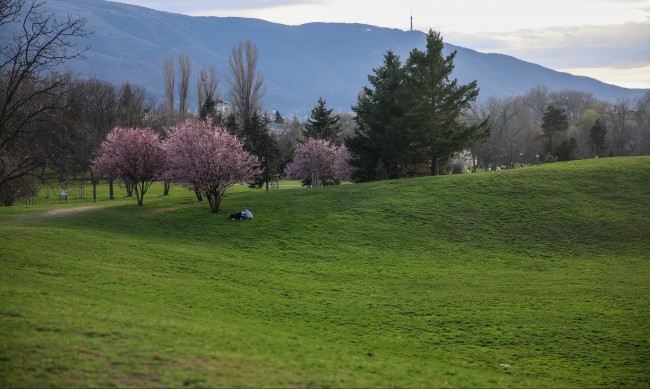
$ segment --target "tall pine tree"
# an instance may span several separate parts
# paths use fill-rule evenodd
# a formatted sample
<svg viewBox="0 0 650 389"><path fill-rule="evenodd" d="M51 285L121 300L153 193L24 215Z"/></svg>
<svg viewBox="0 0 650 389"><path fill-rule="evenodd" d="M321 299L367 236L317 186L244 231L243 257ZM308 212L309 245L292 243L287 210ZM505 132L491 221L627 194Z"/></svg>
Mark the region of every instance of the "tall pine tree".
<svg viewBox="0 0 650 389"><path fill-rule="evenodd" d="M341 130L339 115L333 115L333 109L326 109L326 101L321 97L319 97L317 105L311 111L311 116L305 126L303 133L306 139L315 139L326 140L337 145L340 145L339 134Z"/></svg>
<svg viewBox="0 0 650 389"><path fill-rule="evenodd" d="M261 116L255 111L248 120L246 120L242 129L244 141L244 146L245 150L260 158L262 162L260 166L262 170L261 174L254 179L249 186L256 188L260 188L266 185L266 190L269 191L269 185L274 175L280 173L281 156L275 138L270 134L268 126L270 119L268 116Z"/></svg>
<svg viewBox="0 0 650 389"><path fill-rule="evenodd" d="M391 50L385 54L383 66L374 70L374 74L367 76L372 87L364 87L357 104L353 109L358 126L353 137L346 140L346 145L354 156L351 163L356 169L355 178L363 181L380 179L405 177L413 173L414 162L420 159L417 155L417 150L411 147L414 141L412 132L407 125L407 108L405 104L404 72L399 59Z"/></svg>
<svg viewBox="0 0 650 389"><path fill-rule="evenodd" d="M486 120L480 123L468 124L463 121L463 112L477 99L479 92L476 80L464 85L458 83L457 79L450 79L454 67L455 51L443 57L444 44L440 33L430 30L427 36L426 51L412 50L405 67L409 109L410 125L419 135L419 146L426 154L430 162L431 174L436 176L439 172L439 162L448 158L454 153L469 147L476 141L489 135L489 128Z"/></svg>
<svg viewBox="0 0 650 389"><path fill-rule="evenodd" d="M552 162L558 159L557 155L559 151L557 148L556 143L558 143L559 139L568 129L568 121L566 113L563 109L552 106L549 106L544 114L542 124L543 136L545 140L543 148L543 154L541 158L542 162Z"/></svg>
<svg viewBox="0 0 650 389"><path fill-rule="evenodd" d="M601 157L605 156L608 146L607 131L606 127L599 118L595 123L590 130L590 134L589 141L593 155L596 157Z"/></svg>
<svg viewBox="0 0 650 389"><path fill-rule="evenodd" d="M368 77L371 87L366 87L354 110L359 127L354 136L345 142L353 156L352 164L357 168L357 178L366 179L396 178L417 174L428 164L431 174L438 175L439 162L447 159L454 153L465 149L489 135L488 120L469 124L462 114L477 97L479 92L476 81L460 86L456 79L449 79L454 67L453 63L456 53L443 57L444 45L440 34L430 30L427 36L426 51L412 50L404 68L400 66L399 58L389 51L385 56L383 67L374 70L374 74Z"/></svg>

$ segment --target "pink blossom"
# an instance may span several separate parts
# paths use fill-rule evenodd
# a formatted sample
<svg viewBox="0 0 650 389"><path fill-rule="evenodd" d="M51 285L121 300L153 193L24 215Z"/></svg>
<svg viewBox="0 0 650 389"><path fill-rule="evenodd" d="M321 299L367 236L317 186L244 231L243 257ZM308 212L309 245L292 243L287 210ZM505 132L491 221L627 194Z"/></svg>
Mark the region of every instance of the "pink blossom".
<svg viewBox="0 0 650 389"><path fill-rule="evenodd" d="M334 181L341 181L350 178L351 168L348 162L350 155L347 149L343 146L337 147L326 140L310 139L307 142L299 146L295 151L293 159L287 166L285 170L285 174L288 179L297 179L305 181L310 181L312 177L312 170L318 171L319 178L322 182L326 183Z"/></svg>
<svg viewBox="0 0 650 389"><path fill-rule="evenodd" d="M165 161L165 156L159 135L150 129L128 128L117 127L111 131L101 145L91 166L93 173L101 177L114 178L122 178L135 186L138 205L142 205L143 197L150 186L159 176Z"/></svg>
<svg viewBox="0 0 650 389"><path fill-rule="evenodd" d="M260 163L259 159L244 150L242 142L236 136L231 134L224 128L202 120L191 119L167 129L168 137L164 145L167 156L167 162L165 176L174 181L182 184L192 191L197 191L205 194L213 213L218 212L220 203L225 194L228 187L240 181L250 179L261 172L259 168Z"/></svg>
<svg viewBox="0 0 650 389"><path fill-rule="evenodd" d="M349 162L351 155L347 148L343 145L336 148L336 156L333 167L334 173L334 180L339 181L344 181L350 179L352 172L352 168Z"/></svg>

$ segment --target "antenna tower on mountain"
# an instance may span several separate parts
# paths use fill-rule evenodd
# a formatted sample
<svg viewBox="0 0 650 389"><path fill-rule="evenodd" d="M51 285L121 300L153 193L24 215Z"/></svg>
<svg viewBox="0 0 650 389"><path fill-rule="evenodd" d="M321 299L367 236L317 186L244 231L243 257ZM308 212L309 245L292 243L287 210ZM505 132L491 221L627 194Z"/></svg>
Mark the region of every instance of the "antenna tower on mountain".
<svg viewBox="0 0 650 389"><path fill-rule="evenodd" d="M410 24L410 30L412 33L413 29L413 17L412 10L411 8Z"/></svg>

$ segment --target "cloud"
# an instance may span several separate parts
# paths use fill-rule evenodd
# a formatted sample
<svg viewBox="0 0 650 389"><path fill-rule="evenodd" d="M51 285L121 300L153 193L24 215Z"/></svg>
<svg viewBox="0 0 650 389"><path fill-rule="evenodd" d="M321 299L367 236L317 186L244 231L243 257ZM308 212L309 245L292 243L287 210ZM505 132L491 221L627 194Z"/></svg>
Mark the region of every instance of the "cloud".
<svg viewBox="0 0 650 389"><path fill-rule="evenodd" d="M284 24L295 25L316 21L356 22L380 26L407 29L411 10L414 17L415 28L426 32L430 27L441 32L446 42L485 52L494 52L506 54L553 69L580 71L587 76L587 68L599 73L608 69L627 81L634 72L641 81L643 72L650 63L650 46L647 39L650 35L650 0L549 0L542 2L499 0L488 2L484 0L413 0L398 5L392 0L134 0L118 0L124 2L166 11L198 16L234 16L258 18ZM622 84L613 79L597 77L607 82Z"/></svg>
<svg viewBox="0 0 650 389"><path fill-rule="evenodd" d="M613 67L599 67L577 68L561 68L557 70L573 74L587 76L612 84L627 88L650 89L650 64L641 64L637 66Z"/></svg>
<svg viewBox="0 0 650 389"><path fill-rule="evenodd" d="M650 35L650 19L644 22L599 26L577 26L519 30L506 33L464 34L449 34L444 38L448 42L483 52L492 52L505 54L550 68L574 74L592 77L608 83L630 88L650 88L650 46L647 39Z"/></svg>
<svg viewBox="0 0 650 389"><path fill-rule="evenodd" d="M173 0L119 0L119 2L170 12L191 15L206 15L223 10L240 10L266 8L282 6L288 6L302 4L317 4L322 3L326 0L221 0L217 1L213 0L187 0L183 1Z"/></svg>
<svg viewBox="0 0 650 389"><path fill-rule="evenodd" d="M605 26L579 26L521 30L505 33L475 34L453 34L446 38L449 42L484 52L497 52L507 54L552 68L571 68L617 66L650 63L650 46L647 39L650 35L650 20L640 23L629 23Z"/></svg>

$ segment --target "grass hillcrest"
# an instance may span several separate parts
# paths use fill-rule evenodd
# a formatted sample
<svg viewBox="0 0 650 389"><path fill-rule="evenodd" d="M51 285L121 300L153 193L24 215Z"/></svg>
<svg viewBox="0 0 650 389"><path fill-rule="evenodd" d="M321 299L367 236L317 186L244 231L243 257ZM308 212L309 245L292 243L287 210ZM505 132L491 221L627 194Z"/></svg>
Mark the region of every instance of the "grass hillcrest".
<svg viewBox="0 0 650 389"><path fill-rule="evenodd" d="M597 159L551 164L506 171L396 180L313 189L286 189L268 192L240 188L224 199L221 214L213 215L190 192L175 186L169 196L161 196L162 187L152 187L142 208L129 198L109 199L103 186L97 204L78 198L60 206L55 199L38 198L35 205L0 208L0 387L66 386L197 387L267 386L366 387L646 387L650 385L650 253L650 157ZM248 222L230 222L228 213L249 207L256 217Z"/></svg>

